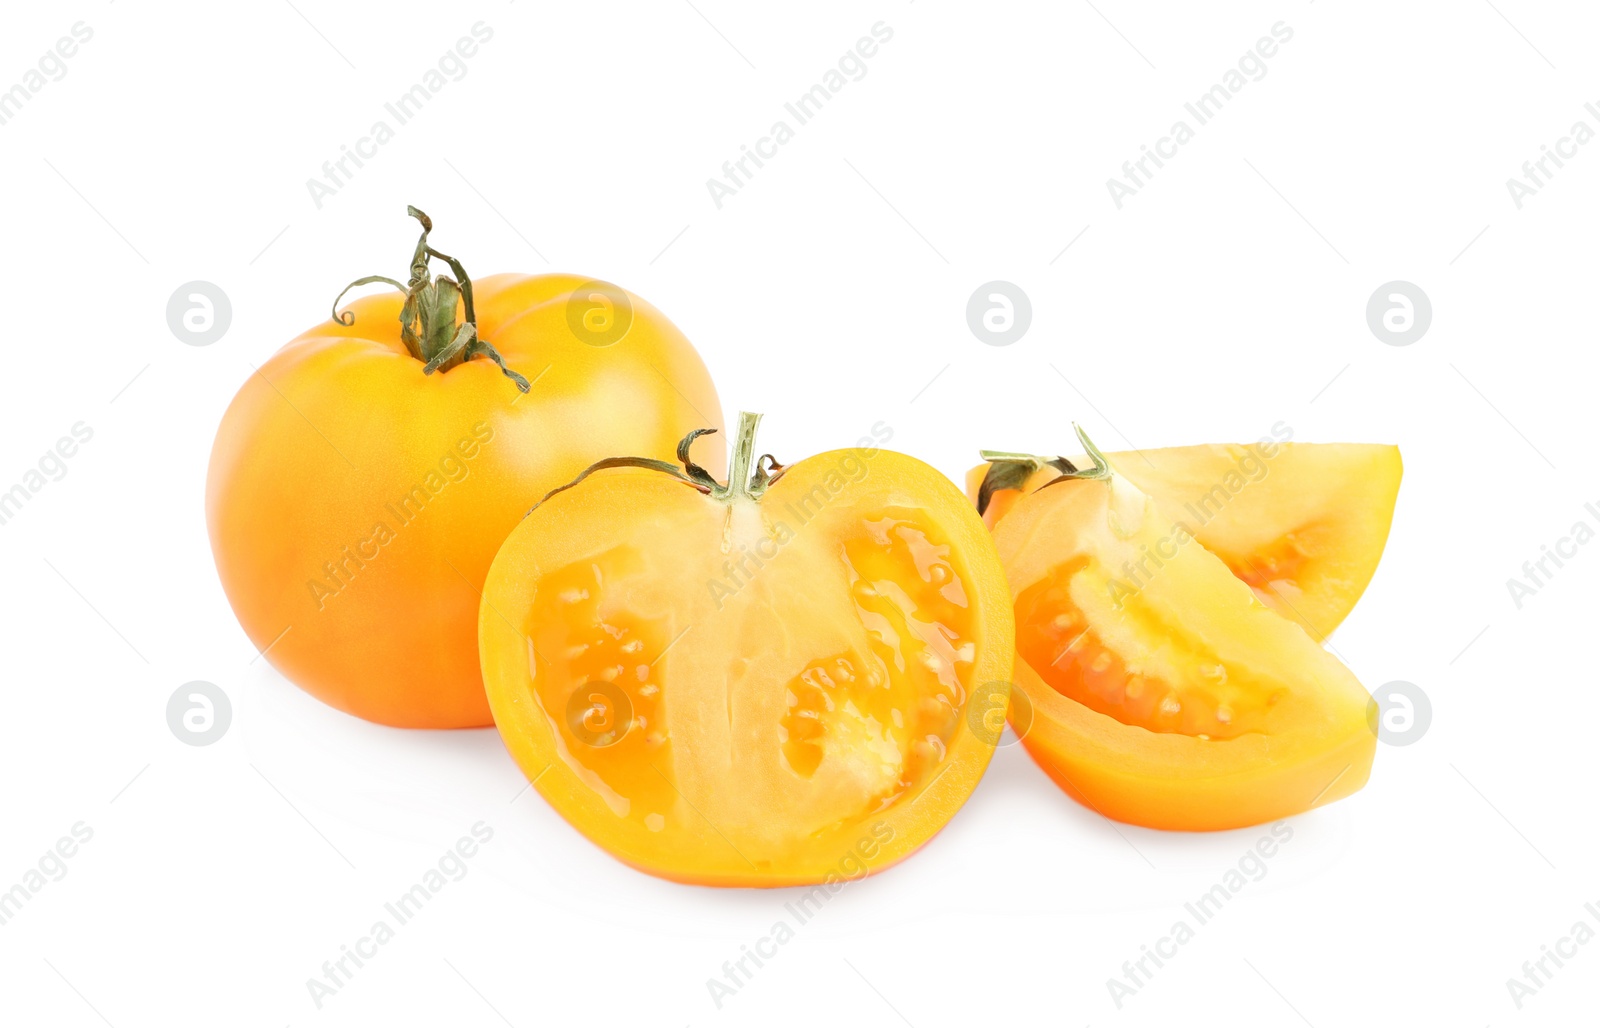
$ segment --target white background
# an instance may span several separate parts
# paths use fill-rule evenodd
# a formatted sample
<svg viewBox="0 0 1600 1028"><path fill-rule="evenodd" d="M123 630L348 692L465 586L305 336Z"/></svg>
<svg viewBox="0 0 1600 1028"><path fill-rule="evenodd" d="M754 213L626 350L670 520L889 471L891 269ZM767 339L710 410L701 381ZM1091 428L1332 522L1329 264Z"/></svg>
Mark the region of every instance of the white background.
<svg viewBox="0 0 1600 1028"><path fill-rule="evenodd" d="M6 600L0 890L14 885L79 820L94 837L0 934L0 1022L72 1025L964 1025L1025 1014L1035 1024L1573 1024L1600 999L1600 943L1590 943L1518 1011L1505 986L1600 900L1594 794L1595 622L1600 545L1589 545L1519 611L1505 584L1600 501L1595 445L1595 221L1600 145L1589 144L1518 210L1504 183L1600 101L1599 12L1578 3L1237 3L1221 14L1182 4L1056 3L554 4L84 3L8 6L0 47L0 88L9 88L80 19L95 35L0 132L5 318L0 488L10 488L79 420L94 437L0 534ZM1013 745L942 835L902 866L844 890L719 1011L705 984L781 918L791 893L684 888L632 872L589 845L530 792L493 731L411 733L375 727L320 706L256 658L215 580L203 520L204 465L223 408L246 376L360 274L402 274L415 234L404 204L423 206L471 272L569 270L621 282L667 311L707 358L727 409L765 411L763 446L788 460L851 442L882 419L901 448L958 477L982 446L1056 452L1078 419L1108 448L1254 439L1284 420L1300 440L1398 442L1408 468L1383 567L1333 645L1369 688L1410 680L1432 698L1432 728L1413 746L1382 746L1364 792L1292 821L1293 838L1250 886L1119 1011L1106 988L1266 831L1191 836L1115 826L1070 802ZM496 833L467 870L318 1011L305 986L480 819ZM480 19L495 36L421 114L319 210L305 186ZM705 186L880 19L894 39L720 211ZM1105 186L1280 20L1295 34L1213 122L1118 210ZM966 326L968 295L995 278L1018 283L1033 301L1031 329L1011 347L984 346ZM226 290L234 321L216 345L184 346L166 326L167 297L195 278ZM1367 329L1367 297L1394 278L1425 289L1435 314L1421 342L1394 348ZM166 726L167 697L199 678L232 698L233 727L213 746L185 746Z"/></svg>

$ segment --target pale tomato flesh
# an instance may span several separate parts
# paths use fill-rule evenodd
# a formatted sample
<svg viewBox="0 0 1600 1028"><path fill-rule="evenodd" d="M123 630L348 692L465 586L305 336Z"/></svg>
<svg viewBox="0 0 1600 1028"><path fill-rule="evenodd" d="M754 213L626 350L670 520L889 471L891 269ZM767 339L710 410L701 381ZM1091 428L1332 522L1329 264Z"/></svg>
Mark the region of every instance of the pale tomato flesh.
<svg viewBox="0 0 1600 1028"><path fill-rule="evenodd" d="M836 473L839 452L799 462L757 501L717 502L657 472L614 470L553 498L510 537L489 576L479 634L491 703L508 745L542 794L591 839L643 870L684 881L765 885L823 881L852 853L872 871L915 851L960 806L987 762L996 739L973 734L966 717L976 685L1010 678L1010 604L982 524L953 487L921 462L879 450L859 481Z"/></svg>

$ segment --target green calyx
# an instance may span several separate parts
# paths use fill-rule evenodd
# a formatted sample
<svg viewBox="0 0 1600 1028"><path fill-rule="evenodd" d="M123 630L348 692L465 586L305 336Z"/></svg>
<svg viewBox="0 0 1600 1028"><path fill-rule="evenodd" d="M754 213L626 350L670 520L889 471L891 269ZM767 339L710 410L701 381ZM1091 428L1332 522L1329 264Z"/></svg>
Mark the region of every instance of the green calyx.
<svg viewBox="0 0 1600 1028"><path fill-rule="evenodd" d="M1063 456L1049 457L1013 452L982 450L979 455L990 465L980 486L977 501L977 510L980 515L985 513L996 491L1022 488L1035 473L1047 467L1060 471L1059 476L1038 488L1042 489L1068 480L1103 480L1111 477L1112 469L1103 454L1077 423L1073 423L1074 430L1092 464L1086 468L1080 468Z"/></svg>
<svg viewBox="0 0 1600 1028"><path fill-rule="evenodd" d="M507 366L497 350L478 335L472 284L460 261L429 246L428 237L433 227L431 219L416 207L407 206L407 213L422 224L422 232L411 260L409 280L406 284L382 275L366 276L347 285L333 303L333 319L346 327L355 323L354 311L338 311L338 304L351 289L381 281L402 291L406 298L400 313L401 335L409 353L424 364L424 374L445 371L481 355L493 360L524 394L531 388L526 378ZM429 261L435 258L447 263L455 277L431 275ZM457 323L458 308L465 319Z"/></svg>
<svg viewBox="0 0 1600 1028"><path fill-rule="evenodd" d="M742 411L729 463L730 470L727 482L721 483L689 457L690 446L701 436L717 433L716 429L704 428L692 430L678 443L677 456L680 467L667 461L641 457L613 457L595 463L581 473L572 481L549 492L529 510L528 515L554 496L574 487L594 473L610 468L629 467L648 469L664 473L721 502L730 503L737 499L759 500L766 490L782 476L786 468L770 454L755 455L756 432L762 415Z"/></svg>

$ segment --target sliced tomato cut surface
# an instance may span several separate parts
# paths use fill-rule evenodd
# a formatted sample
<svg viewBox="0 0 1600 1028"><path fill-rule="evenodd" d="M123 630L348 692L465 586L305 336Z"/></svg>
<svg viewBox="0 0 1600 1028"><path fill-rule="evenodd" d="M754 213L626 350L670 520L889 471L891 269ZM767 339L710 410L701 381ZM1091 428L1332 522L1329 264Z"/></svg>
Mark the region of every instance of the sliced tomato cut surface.
<svg viewBox="0 0 1600 1028"><path fill-rule="evenodd" d="M1018 653L1016 684L1031 702L1032 718L1022 741L1032 756L1070 795L1109 817L1150 827L1201 830L1241 827L1292 814L1354 793L1368 778L1376 740L1368 720L1369 695L1355 677L1298 624L1268 609L1219 557L1204 548L1163 505L1119 473L1103 479L1066 480L1021 495L993 530L1014 596Z"/></svg>
<svg viewBox="0 0 1600 1028"><path fill-rule="evenodd" d="M957 811L980 777L997 739L969 724L974 694L995 702L992 683L1009 681L1013 652L1010 596L983 524L955 487L920 461L873 447L828 452L789 466L774 480L761 470L756 489L703 488L658 470L632 467L605 469L540 505L510 536L490 572L480 618L481 655L492 709L508 746L537 790L587 837L635 867L679 881L723 885L777 885L821 882L881 870L917 849Z"/></svg>
<svg viewBox="0 0 1600 1028"><path fill-rule="evenodd" d="M1274 611L1302 625L1315 639L1324 640L1341 624L1370 583L1386 545L1402 474L1399 449L1389 445L1300 443L1266 440L1257 443L1188 446L1108 453L1105 457L1113 468L1165 508L1167 519L1182 523L1202 545L1216 555ZM983 517L991 526L999 522L1023 496L1063 474L1058 468L1042 465L1012 488L997 489L988 499ZM975 499L989 466L981 466L968 473L969 494ZM1088 458L1071 458L1076 467L1089 467Z"/></svg>

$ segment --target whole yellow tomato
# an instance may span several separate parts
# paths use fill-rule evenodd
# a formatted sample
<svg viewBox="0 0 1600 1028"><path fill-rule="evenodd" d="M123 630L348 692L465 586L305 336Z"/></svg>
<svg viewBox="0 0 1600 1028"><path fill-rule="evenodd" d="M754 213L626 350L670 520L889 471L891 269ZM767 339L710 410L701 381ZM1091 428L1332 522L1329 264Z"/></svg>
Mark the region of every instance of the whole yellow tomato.
<svg viewBox="0 0 1600 1028"><path fill-rule="evenodd" d="M357 284L387 281L403 293L367 297L286 345L245 382L222 419L212 453L207 484L207 517L214 558L227 597L249 638L284 675L326 703L372 721L402 727L473 727L493 724L477 659L477 615L486 571L505 537L540 497L600 459L622 452L670 457L686 431L721 427L720 405L710 377L692 345L658 310L617 286L572 275L494 275L472 283L458 262L428 245L428 218L412 209L424 227L406 283L374 276ZM455 277L430 275L430 257L448 262Z"/></svg>

